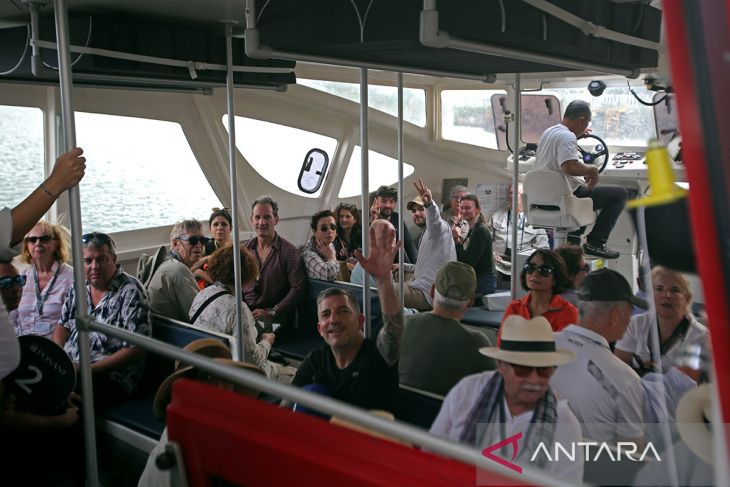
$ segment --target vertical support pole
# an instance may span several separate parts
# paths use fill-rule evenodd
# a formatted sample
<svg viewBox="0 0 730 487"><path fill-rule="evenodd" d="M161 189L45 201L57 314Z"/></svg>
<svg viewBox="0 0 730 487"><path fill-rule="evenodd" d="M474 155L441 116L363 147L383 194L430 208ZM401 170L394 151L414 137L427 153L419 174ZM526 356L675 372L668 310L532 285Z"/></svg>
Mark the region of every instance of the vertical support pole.
<svg viewBox="0 0 730 487"><path fill-rule="evenodd" d="M398 141L397 145L398 167L398 191L399 213L400 217L399 222L398 234L402 239L404 234L405 218L404 208L403 165L404 164L403 127L404 116L403 111L403 72L397 73L397 94L398 126L397 133ZM404 244L399 247L399 290L400 304L404 303L404 287L405 283L404 274Z"/></svg>
<svg viewBox="0 0 730 487"><path fill-rule="evenodd" d="M72 252L74 264L74 289L76 301L76 325L78 329L78 341L80 357L80 371L82 387L83 413L83 420L85 435L85 451L87 470L87 485L94 486L98 485L98 478L92 382L91 378L89 334L85 319L89 318L83 267L83 255L81 239L82 232L80 198L78 185L69 189L70 218L72 234ZM65 0L54 0L55 20L59 68L59 74L64 140L64 152L76 147L76 138L72 83L71 62L69 44L68 20Z"/></svg>
<svg viewBox="0 0 730 487"><path fill-rule="evenodd" d="M368 151L369 147L368 134L368 72L367 68L361 68L360 91L360 124L361 166L361 203L363 216L369 213L369 164ZM371 316L370 295L369 274L364 270L363 289L363 313L365 317L365 337L371 337ZM362 243L362 252L365 257L369 257L369 228L363 220Z"/></svg>
<svg viewBox="0 0 730 487"><path fill-rule="evenodd" d="M226 93L227 97L229 162L232 218L234 223L233 236L234 287L235 305L235 320L237 332L236 342L237 350L237 360L244 361L245 357L243 343L242 304L241 262L240 251L240 228L239 211L237 193L237 178L236 155L235 124L234 93L233 65L232 54L232 44L233 22L227 22L225 26L227 62L226 79Z"/></svg>
<svg viewBox="0 0 730 487"><path fill-rule="evenodd" d="M519 274L517 267L517 255L519 248L517 241L519 218L517 210L519 194L518 188L519 182L519 146L521 138L521 74L515 73L514 96L514 126L512 131L513 137L512 146L514 151L513 158L513 168L512 183L513 193L511 205L511 235L507 236L512 240L511 263L512 270L510 287L512 300L516 300L517 284L517 277Z"/></svg>

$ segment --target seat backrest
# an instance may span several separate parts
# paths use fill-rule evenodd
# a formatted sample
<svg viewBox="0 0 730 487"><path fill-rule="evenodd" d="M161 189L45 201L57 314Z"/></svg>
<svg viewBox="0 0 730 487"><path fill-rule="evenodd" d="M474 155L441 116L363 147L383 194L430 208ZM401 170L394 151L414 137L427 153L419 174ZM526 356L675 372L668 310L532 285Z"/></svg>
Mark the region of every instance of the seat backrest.
<svg viewBox="0 0 730 487"><path fill-rule="evenodd" d="M553 206L560 207L563 196L572 194L567 180L564 175L555 171L536 169L526 173L523 185L524 189L523 196L524 210L529 213L529 210L536 205L541 206Z"/></svg>
<svg viewBox="0 0 730 487"><path fill-rule="evenodd" d="M591 223L595 220L593 212L593 204L591 198L578 198L573 195L566 177L561 173L554 171L539 169L528 172L525 176L523 199L524 210L528 223L535 227L552 228L564 231L573 230Z"/></svg>

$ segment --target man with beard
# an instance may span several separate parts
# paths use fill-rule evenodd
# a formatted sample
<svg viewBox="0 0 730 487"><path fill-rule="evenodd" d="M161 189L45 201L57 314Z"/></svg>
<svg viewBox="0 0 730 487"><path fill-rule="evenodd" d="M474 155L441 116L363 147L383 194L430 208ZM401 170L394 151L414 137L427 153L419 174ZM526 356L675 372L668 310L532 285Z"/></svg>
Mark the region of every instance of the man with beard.
<svg viewBox="0 0 730 487"><path fill-rule="evenodd" d="M243 286L244 300L251 310L254 319L268 323L280 323L284 331L294 318L296 304L304 295L306 287L306 275L300 252L295 246L280 236L275 230L279 220L278 213L278 204L270 196L263 196L254 201L252 206L251 223L257 237L243 243L257 258L260 270L259 277Z"/></svg>
<svg viewBox="0 0 730 487"><path fill-rule="evenodd" d="M376 190L371 209L371 222L377 218L383 219L389 221L396 230L396 239L399 239L398 231L400 215L394 209L397 202L397 198L398 194L396 189L386 186L381 186ZM415 264L417 261L417 251L408 229L404 224L404 234L400 240L402 240L407 262ZM394 258L395 263L398 259L398 254Z"/></svg>
<svg viewBox="0 0 730 487"><path fill-rule="evenodd" d="M424 204L420 196L417 196L407 203L407 210L411 211L413 222L420 231L414 242L416 249L420 249L420 244L426 228L426 214Z"/></svg>
<svg viewBox="0 0 730 487"><path fill-rule="evenodd" d="M557 366L570 362L576 355L572 352L556 348L551 327L545 318L539 317L529 320L512 314L505 322L499 347L484 347L480 352L497 360L497 370L469 376L460 381L448 394L430 432L481 450L508 439L515 439L512 443L491 453L509 463L538 468L576 484L581 483L583 474L583 451L577 447L575 461L547 461L546 455L535 455L539 447L553 453L555 442L567 448L582 440L580 425L565 401L559 400L548 384Z"/></svg>
<svg viewBox="0 0 730 487"><path fill-rule="evenodd" d="M431 190L427 188L420 177L414 184L419 194L418 198L423 203L420 207L425 219L425 229L422 235L416 264L413 268L413 273L404 289L404 307L425 311L432 309L432 297L431 292L438 270L447 262L456 260L456 251L449 224L440 218L438 208L433 202ZM412 210L416 214L420 210Z"/></svg>

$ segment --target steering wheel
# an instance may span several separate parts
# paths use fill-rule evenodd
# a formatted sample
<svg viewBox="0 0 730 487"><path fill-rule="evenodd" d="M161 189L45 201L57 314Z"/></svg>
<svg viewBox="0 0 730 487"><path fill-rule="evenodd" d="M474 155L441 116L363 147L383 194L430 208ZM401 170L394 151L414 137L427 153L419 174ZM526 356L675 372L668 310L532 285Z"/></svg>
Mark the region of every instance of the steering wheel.
<svg viewBox="0 0 730 487"><path fill-rule="evenodd" d="M599 174L603 172L607 165L610 158L608 147L604 141L599 137L593 134L588 134L581 137L579 140L583 139L592 138L598 141L593 150L589 152L578 146L578 149L581 154L582 160L585 164L594 165L598 166L600 163ZM599 159L603 157L602 161Z"/></svg>

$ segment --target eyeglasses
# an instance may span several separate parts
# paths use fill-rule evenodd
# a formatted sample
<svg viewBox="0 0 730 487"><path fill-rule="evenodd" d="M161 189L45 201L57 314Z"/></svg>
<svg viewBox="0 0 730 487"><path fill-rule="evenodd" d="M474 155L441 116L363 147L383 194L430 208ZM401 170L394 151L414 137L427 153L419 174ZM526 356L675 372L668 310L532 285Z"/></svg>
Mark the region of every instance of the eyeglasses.
<svg viewBox="0 0 730 487"><path fill-rule="evenodd" d="M529 275L537 271L540 276L545 277L550 277L552 274L554 269L551 265L544 264L537 266L531 263L526 263L523 268L525 273Z"/></svg>
<svg viewBox="0 0 730 487"><path fill-rule="evenodd" d="M176 237L180 240L188 241L191 246L195 246L199 244L203 245L207 244L210 239L208 237L202 236L187 236L183 235L183 236Z"/></svg>
<svg viewBox="0 0 730 487"><path fill-rule="evenodd" d="M213 213L221 211L230 212L229 208L224 207L222 208L215 207L211 210Z"/></svg>
<svg viewBox="0 0 730 487"><path fill-rule="evenodd" d="M82 243L87 244L92 241L94 241L100 244L106 244L112 242L111 237L107 234L100 232L93 232L82 235Z"/></svg>
<svg viewBox="0 0 730 487"><path fill-rule="evenodd" d="M27 277L24 275L20 275L11 277L9 276L4 277L0 277L0 289L6 289L10 288L15 285L22 287L26 284Z"/></svg>
<svg viewBox="0 0 730 487"><path fill-rule="evenodd" d="M47 243L51 240L55 240L55 237L54 237L50 235L43 235L41 236L29 236L24 238L25 242L34 244L39 241L42 243Z"/></svg>
<svg viewBox="0 0 730 487"><path fill-rule="evenodd" d="M356 205L352 204L344 203L340 203L342 204L338 205L338 210L343 209L347 210L354 214L354 212L358 210L357 209Z"/></svg>
<svg viewBox="0 0 730 487"><path fill-rule="evenodd" d="M552 366L542 367L537 367L521 365L514 364L508 363L513 370L515 375L520 378L526 378L531 375L533 370L537 371L538 376L542 378L548 378L552 376L556 368Z"/></svg>
<svg viewBox="0 0 730 487"><path fill-rule="evenodd" d="M331 225L321 225L319 228L320 231L323 232L330 230L336 231L337 230L337 226L333 224L329 224Z"/></svg>

